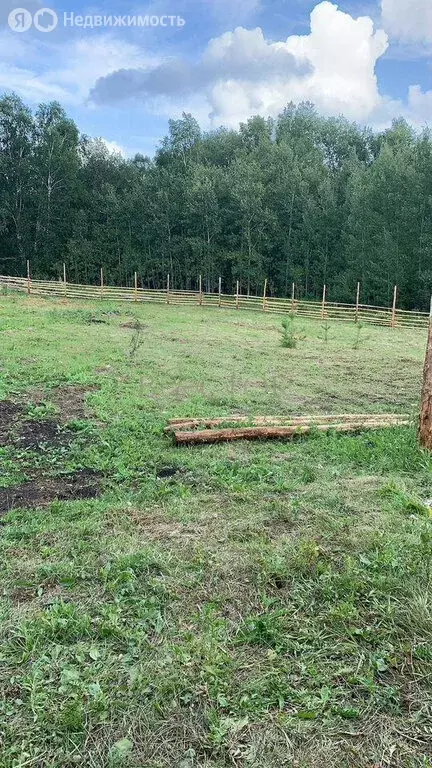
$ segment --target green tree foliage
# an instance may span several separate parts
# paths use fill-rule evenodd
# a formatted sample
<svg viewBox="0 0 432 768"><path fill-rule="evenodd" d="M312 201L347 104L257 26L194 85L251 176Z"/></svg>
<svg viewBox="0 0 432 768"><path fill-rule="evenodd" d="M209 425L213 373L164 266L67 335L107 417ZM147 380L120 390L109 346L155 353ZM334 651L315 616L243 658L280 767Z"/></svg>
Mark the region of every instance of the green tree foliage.
<svg viewBox="0 0 432 768"><path fill-rule="evenodd" d="M153 160L140 154L129 160L110 153L103 142L82 135L58 103L41 105L34 115L16 95L0 98L0 273L24 274L29 258L33 276L57 278L65 261L70 281L98 281L101 264L110 283L132 284L135 270L142 285L163 286L169 271L173 288L196 288L201 273L205 290L215 290L221 275L224 290L232 292L238 278L243 292L261 294L264 278L268 278L268 294L289 295L294 281L298 297L320 298L324 281L331 300L354 302L357 280L362 284L362 302L389 305L395 282L399 287L401 306L427 309L432 288L432 139L427 130L417 135L404 120L396 120L390 129L377 134L342 119L321 117L312 104L288 105L277 120L253 117L236 131L221 128L204 134L191 114L169 122L169 130Z"/></svg>

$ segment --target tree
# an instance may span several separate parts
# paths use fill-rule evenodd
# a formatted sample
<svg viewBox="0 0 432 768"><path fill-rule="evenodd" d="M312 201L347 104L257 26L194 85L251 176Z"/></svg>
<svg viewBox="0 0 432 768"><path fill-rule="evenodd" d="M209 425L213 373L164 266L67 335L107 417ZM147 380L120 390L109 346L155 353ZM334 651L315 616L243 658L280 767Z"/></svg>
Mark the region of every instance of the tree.
<svg viewBox="0 0 432 768"><path fill-rule="evenodd" d="M74 280L97 281L103 264L107 281L132 284L135 271L142 282L154 287L164 286L169 271L173 287L195 288L202 273L207 290L216 290L219 276L229 292L238 278L245 292L261 291L267 277L269 294L288 295L295 281L297 296L320 298L324 281L333 300L353 302L357 281L361 282L362 302L389 306L394 284L398 283L401 306L426 309L432 288L432 139L428 130L418 134L401 118L379 134L342 118L320 116L312 103L288 104L276 120L253 116L236 130L223 128L203 133L192 114L169 122L169 130L153 160L140 154L129 160L111 153L103 141L83 136L58 103L41 105L33 115L16 95L0 98L0 270L25 274L27 258L34 276L58 277L64 260Z"/></svg>
<svg viewBox="0 0 432 768"><path fill-rule="evenodd" d="M0 98L0 224L2 235L2 244L0 255L3 270L23 270L26 260L29 256L29 241L32 218L30 211L30 205L32 189L32 153L34 133L34 122L30 111L16 95Z"/></svg>

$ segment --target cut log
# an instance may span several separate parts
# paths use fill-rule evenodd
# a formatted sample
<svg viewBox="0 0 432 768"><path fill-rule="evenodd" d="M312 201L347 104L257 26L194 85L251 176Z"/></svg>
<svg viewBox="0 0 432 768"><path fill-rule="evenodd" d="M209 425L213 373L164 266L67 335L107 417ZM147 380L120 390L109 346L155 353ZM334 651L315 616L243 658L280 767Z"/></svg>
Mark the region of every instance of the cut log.
<svg viewBox="0 0 432 768"><path fill-rule="evenodd" d="M419 431L420 445L431 452L432 450L432 317L429 326L428 337L424 369L423 385L421 403L421 410Z"/></svg>
<svg viewBox="0 0 432 768"><path fill-rule="evenodd" d="M384 428L395 426L408 426L411 421L402 419L394 419L393 421L387 420L382 421L362 420L356 422L304 425L300 424L288 426L266 426L244 427L196 431L177 431L173 434L177 445L188 444L199 444L225 442L240 440L255 440L288 439L310 433L312 431L326 432L332 430L339 432L352 432Z"/></svg>
<svg viewBox="0 0 432 768"><path fill-rule="evenodd" d="M228 425L231 424L243 423L251 426L271 425L278 426L307 425L317 423L344 423L352 421L390 421L399 419L408 420L410 415L404 414L384 414L341 414L298 416L284 416L280 417L270 416L234 416L218 417L213 419L199 418L180 419L170 420L168 426L163 430L167 433L180 430L193 429L199 427L206 428L210 428L224 424Z"/></svg>

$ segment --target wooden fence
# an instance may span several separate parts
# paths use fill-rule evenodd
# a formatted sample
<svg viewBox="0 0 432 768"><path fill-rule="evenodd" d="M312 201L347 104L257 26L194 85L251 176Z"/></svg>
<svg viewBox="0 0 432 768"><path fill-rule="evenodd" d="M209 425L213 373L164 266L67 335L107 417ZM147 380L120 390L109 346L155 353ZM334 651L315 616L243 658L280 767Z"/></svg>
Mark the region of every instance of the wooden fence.
<svg viewBox="0 0 432 768"><path fill-rule="evenodd" d="M397 309L397 287L395 287L392 308L360 304L360 286L357 284L357 299L355 304L346 304L327 301L326 287L324 286L322 301L299 300L295 295L295 287L293 283L291 298L276 298L267 296L267 281L265 281L262 296L247 296L241 293L238 281L235 294L222 294L220 278L218 292L209 293L202 290L202 281L200 277L198 290L175 290L171 288L168 275L166 289L147 289L139 288L136 273L133 287L112 287L105 284L102 269L99 285L74 284L66 281L66 273L64 269L63 280L53 281L31 279L29 270L27 277L0 276L0 287L7 290L25 292L30 295L49 297L61 297L69 299L122 301L139 303L150 302L178 306L197 306L266 312L285 315L291 312L306 318L332 321L339 320L347 322L366 323L396 327L427 327L431 314L427 312L401 310Z"/></svg>

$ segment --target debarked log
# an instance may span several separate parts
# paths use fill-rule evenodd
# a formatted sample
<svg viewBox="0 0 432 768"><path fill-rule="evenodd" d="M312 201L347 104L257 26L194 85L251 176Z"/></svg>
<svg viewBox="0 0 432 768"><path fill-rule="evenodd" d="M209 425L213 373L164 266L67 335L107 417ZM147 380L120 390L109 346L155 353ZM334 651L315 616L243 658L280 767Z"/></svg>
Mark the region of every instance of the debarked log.
<svg viewBox="0 0 432 768"><path fill-rule="evenodd" d="M237 416L237 415L213 418L186 418L170 419L168 426L163 430L167 433L197 428L210 428L221 425L242 424L249 426L284 426L335 423L343 423L365 421L382 421L409 420L409 414L381 413L383 414L334 414L299 416Z"/></svg>
<svg viewBox="0 0 432 768"><path fill-rule="evenodd" d="M209 429L198 431L177 431L173 433L177 445L188 444L199 444L225 442L240 440L253 440L290 439L294 437L308 434L315 431L326 432L333 430L337 432L353 432L399 426L406 426L410 424L410 420L398 419L392 420L365 420L342 423L313 424L309 425L297 424L286 426L259 426L217 429Z"/></svg>

